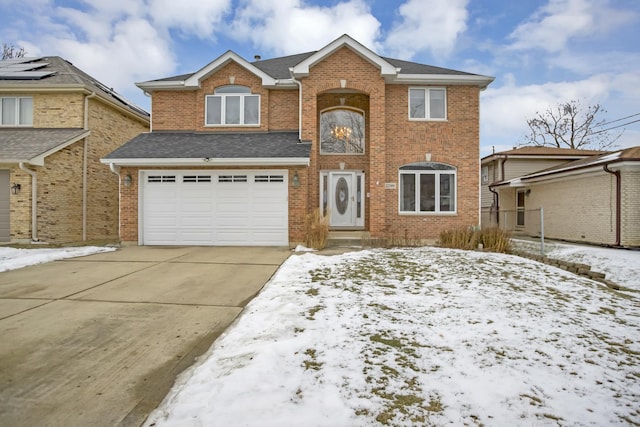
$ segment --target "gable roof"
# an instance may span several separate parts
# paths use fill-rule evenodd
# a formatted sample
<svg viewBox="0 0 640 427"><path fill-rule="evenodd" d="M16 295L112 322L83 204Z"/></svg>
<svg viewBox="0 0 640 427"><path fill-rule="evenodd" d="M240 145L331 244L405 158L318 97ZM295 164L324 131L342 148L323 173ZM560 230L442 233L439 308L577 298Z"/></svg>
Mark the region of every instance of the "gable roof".
<svg viewBox="0 0 640 427"><path fill-rule="evenodd" d="M18 163L22 162L42 166L46 157L90 135L91 131L86 129L66 128L57 128L53 129L41 128L0 128L0 163Z"/></svg>
<svg viewBox="0 0 640 427"><path fill-rule="evenodd" d="M605 165L613 170L625 164L635 164L640 171L640 146L636 146L616 151L607 152L554 166L549 168L516 178L492 184L491 186L501 186L505 185L516 186L522 186L529 182L533 182L578 174L598 170L602 170Z"/></svg>
<svg viewBox="0 0 640 427"><path fill-rule="evenodd" d="M102 163L120 165L155 165L159 166L176 165L200 165L204 166L223 165L301 165L308 166L311 146L308 144L299 142L297 132L237 132L221 133L183 132L159 132L142 133L100 160Z"/></svg>
<svg viewBox="0 0 640 427"><path fill-rule="evenodd" d="M302 77L307 76L311 67L339 49L347 47L380 69L381 75L388 84L460 84L477 85L483 90L493 81L493 77L475 74L380 56L345 34L318 51L303 53L270 59L251 62L246 61L232 51L228 51L198 71L194 73L136 83L138 87L148 92L164 89L194 89L198 87L196 83L220 67L232 60L244 67L249 71L261 78L264 86L273 86L297 88L297 84L292 77Z"/></svg>
<svg viewBox="0 0 640 427"><path fill-rule="evenodd" d="M484 157L481 159L483 164L496 159L511 158L534 159L565 159L570 160L608 153L607 151L597 150L590 150L563 148L543 146L521 146L510 150L494 153Z"/></svg>
<svg viewBox="0 0 640 427"><path fill-rule="evenodd" d="M94 92L105 101L146 121L149 121L149 113L142 108L127 100L111 88L100 82L61 57L55 56L50 57L28 58L22 58L0 61L0 92L9 92L24 91L33 92L40 91L85 90L89 93ZM20 71L10 72L11 69Z"/></svg>

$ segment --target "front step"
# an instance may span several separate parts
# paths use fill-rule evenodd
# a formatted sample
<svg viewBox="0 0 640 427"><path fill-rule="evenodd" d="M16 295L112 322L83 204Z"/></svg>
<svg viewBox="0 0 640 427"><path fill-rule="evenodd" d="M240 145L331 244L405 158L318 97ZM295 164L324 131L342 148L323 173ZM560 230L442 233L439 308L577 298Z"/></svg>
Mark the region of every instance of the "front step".
<svg viewBox="0 0 640 427"><path fill-rule="evenodd" d="M331 230L329 234L327 241L326 247L343 247L348 246L369 247L371 244L371 237L369 231L363 230Z"/></svg>

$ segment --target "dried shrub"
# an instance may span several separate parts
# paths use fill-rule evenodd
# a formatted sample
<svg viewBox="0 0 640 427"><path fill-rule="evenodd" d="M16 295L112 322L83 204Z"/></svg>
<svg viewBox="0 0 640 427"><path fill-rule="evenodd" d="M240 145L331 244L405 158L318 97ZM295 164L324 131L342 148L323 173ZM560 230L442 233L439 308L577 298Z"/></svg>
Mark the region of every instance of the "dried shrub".
<svg viewBox="0 0 640 427"><path fill-rule="evenodd" d="M443 231L440 235L439 242L442 247L470 250L477 249L481 244L484 249L488 251L506 253L511 251L511 234L507 231L497 228L479 229L475 227L464 227L456 229Z"/></svg>
<svg viewBox="0 0 640 427"><path fill-rule="evenodd" d="M319 207L312 212L306 215L305 220L305 245L310 248L320 250L325 248L329 234L329 220L328 216L322 216Z"/></svg>

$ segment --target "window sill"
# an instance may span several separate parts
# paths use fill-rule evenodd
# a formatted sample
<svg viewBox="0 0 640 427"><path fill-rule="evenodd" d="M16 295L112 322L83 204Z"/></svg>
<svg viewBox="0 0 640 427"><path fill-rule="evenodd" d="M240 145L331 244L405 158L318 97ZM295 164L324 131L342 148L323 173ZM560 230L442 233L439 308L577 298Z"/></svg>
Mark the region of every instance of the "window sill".
<svg viewBox="0 0 640 427"><path fill-rule="evenodd" d="M209 128L258 128L262 125L258 124L252 124L248 125L242 124L205 124L204 127Z"/></svg>
<svg viewBox="0 0 640 427"><path fill-rule="evenodd" d="M412 122L448 122L448 119L446 118L409 118L409 121Z"/></svg>
<svg viewBox="0 0 640 427"><path fill-rule="evenodd" d="M398 215L405 216L457 216L457 212L404 212L400 211Z"/></svg>

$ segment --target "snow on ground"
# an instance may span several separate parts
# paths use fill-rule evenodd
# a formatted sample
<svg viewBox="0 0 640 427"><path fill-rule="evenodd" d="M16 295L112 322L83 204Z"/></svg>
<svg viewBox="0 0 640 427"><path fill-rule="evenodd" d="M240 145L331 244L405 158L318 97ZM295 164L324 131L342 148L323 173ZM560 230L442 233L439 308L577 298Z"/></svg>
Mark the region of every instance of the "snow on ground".
<svg viewBox="0 0 640 427"><path fill-rule="evenodd" d="M619 425L640 423L640 301L637 295L619 293L593 281L541 263L514 256L433 248L362 251L332 256L307 253L290 257L234 324L214 344L201 361L181 375L171 392L146 422L146 426L294 426L551 425ZM627 281L639 276L640 265L628 270Z"/></svg>
<svg viewBox="0 0 640 427"><path fill-rule="evenodd" d="M10 270L22 268L31 265L49 262L56 260L84 256L96 253L103 252L115 251L115 248L109 247L84 246L84 247L43 248L35 249L19 249L7 247L0 247L0 272Z"/></svg>
<svg viewBox="0 0 640 427"><path fill-rule="evenodd" d="M607 279L627 288L640 291L640 250L617 249L594 246L567 244L552 242L545 242L545 256L566 261L590 265L592 271L605 273ZM541 243L522 240L515 240L514 246L539 254Z"/></svg>

